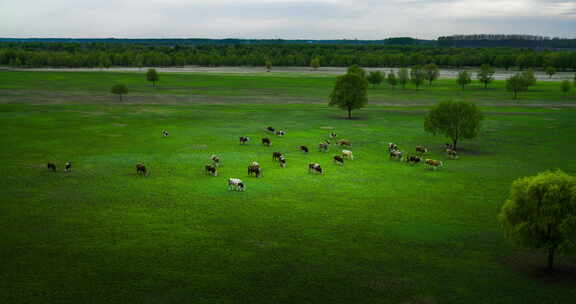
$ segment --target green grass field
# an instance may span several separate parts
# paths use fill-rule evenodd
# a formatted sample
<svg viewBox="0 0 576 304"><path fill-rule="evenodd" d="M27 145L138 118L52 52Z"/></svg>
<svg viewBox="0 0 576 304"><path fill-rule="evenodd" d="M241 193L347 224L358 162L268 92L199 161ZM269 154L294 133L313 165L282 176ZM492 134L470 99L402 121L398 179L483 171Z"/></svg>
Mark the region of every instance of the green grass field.
<svg viewBox="0 0 576 304"><path fill-rule="evenodd" d="M345 113L326 106L326 98L334 81L333 77L283 75L279 74L244 75L164 74L159 90L144 82L142 73L0 72L0 303L536 303L572 303L576 297L576 258L566 255L558 259L559 273L544 274L545 256L516 247L506 239L496 217L514 179L556 167L576 175L575 149L576 109L564 106L575 103L574 97L563 98L557 83L542 83L523 96L518 106L498 82L488 91L473 86L464 96L449 79L440 81L431 89L398 91L383 88L370 91L372 104L356 113L353 120L344 119ZM425 134L422 121L429 105L448 97L477 101L487 115L480 138L462 142L459 160L448 160L440 151L446 139ZM401 149L412 151L417 144L431 147L430 157L445 161L445 168L435 171L387 159L387 142L399 143ZM355 160L338 167L330 159L339 150L333 146L328 154L315 151L318 143L333 129L340 137L352 141ZM114 82L126 82L132 92L122 104L107 92ZM205 176L203 169L212 154L219 154L223 162L218 177ZM227 191L227 177L239 177L248 185L245 192ZM253 159L263 166L263 178L247 177L246 168ZM271 161L272 151L285 152L289 165L283 169ZM324 166L324 175L307 174L307 163L314 161ZM135 163L144 162L150 170L148 178L135 175ZM269 125L288 131L283 139L263 131ZM272 148L260 145L261 137L272 137ZM46 162L56 162L59 172L47 172ZM249 145L238 145L238 136L250 135ZM61 172L66 161L73 162L73 173ZM297 150L300 144L312 148L308 155ZM171 131L168 138L159 136L162 128Z"/></svg>

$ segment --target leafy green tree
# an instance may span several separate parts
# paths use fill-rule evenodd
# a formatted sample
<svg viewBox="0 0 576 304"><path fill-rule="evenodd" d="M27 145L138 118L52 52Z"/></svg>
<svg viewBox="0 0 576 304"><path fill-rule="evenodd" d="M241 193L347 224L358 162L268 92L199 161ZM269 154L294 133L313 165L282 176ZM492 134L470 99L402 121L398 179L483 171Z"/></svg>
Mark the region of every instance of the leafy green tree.
<svg viewBox="0 0 576 304"><path fill-rule="evenodd" d="M433 81L437 79L438 79L439 75L440 75L438 66L436 64L432 63L428 64L423 67L423 70L425 77L429 84L429 87L431 87Z"/></svg>
<svg viewBox="0 0 576 304"><path fill-rule="evenodd" d="M425 79L424 71L423 71L422 67L417 65L418 66L413 66L410 71L410 81L415 85L417 89L422 85Z"/></svg>
<svg viewBox="0 0 576 304"><path fill-rule="evenodd" d="M120 101L122 101L122 96L128 94L128 89L126 85L122 84L117 84L111 87L111 93L118 95L119 95Z"/></svg>
<svg viewBox="0 0 576 304"><path fill-rule="evenodd" d="M445 101L439 103L432 108L425 119L424 127L425 131L435 135L440 134L452 139L454 150L458 143L461 139L471 139L476 137L479 133L483 116L481 111L474 103L464 102Z"/></svg>
<svg viewBox="0 0 576 304"><path fill-rule="evenodd" d="M382 83L383 79L382 73L379 71L373 71L368 74L367 78L366 78L369 83L372 84L373 88L374 88Z"/></svg>
<svg viewBox="0 0 576 304"><path fill-rule="evenodd" d="M314 70L317 70L320 66L320 58L316 57L311 60L310 65Z"/></svg>
<svg viewBox="0 0 576 304"><path fill-rule="evenodd" d="M470 75L467 71L460 71L458 75L457 82L462 88L464 90L466 85L470 84L472 81Z"/></svg>
<svg viewBox="0 0 576 304"><path fill-rule="evenodd" d="M153 83L153 87L156 87L156 82L159 81L159 76L156 70L157 69L150 68L152 69L148 69L147 74L147 81L149 81Z"/></svg>
<svg viewBox="0 0 576 304"><path fill-rule="evenodd" d="M389 72L386 79L388 84L394 88L398 83L395 72L393 70Z"/></svg>
<svg viewBox="0 0 576 304"><path fill-rule="evenodd" d="M549 77L550 78L555 74L557 73L556 68L552 67L553 66L548 66L545 71L546 73Z"/></svg>
<svg viewBox="0 0 576 304"><path fill-rule="evenodd" d="M398 82L402 87L402 89L405 89L405 87L409 80L409 73L407 69L405 68L401 68L398 72L398 78L397 76Z"/></svg>
<svg viewBox="0 0 576 304"><path fill-rule="evenodd" d="M477 78L480 82L484 84L484 88L486 89L489 83L493 81L494 79L495 70L490 66L486 64L483 64L477 74Z"/></svg>
<svg viewBox="0 0 576 304"><path fill-rule="evenodd" d="M529 69L527 70L520 73L522 74L520 74L524 80L524 83L526 87L526 89L529 89L527 88L536 84L536 78L533 69Z"/></svg>
<svg viewBox="0 0 576 304"><path fill-rule="evenodd" d="M364 107L367 103L367 80L354 73L349 73L338 77L334 88L330 96L329 106L337 106L341 109L348 111L348 118L351 119L351 111L357 109Z"/></svg>
<svg viewBox="0 0 576 304"><path fill-rule="evenodd" d="M510 195L500 211L499 218L505 229L509 238L526 248L545 250L548 256L548 269L553 271L555 255L560 252L576 248L576 178L559 170L539 173L535 176L521 178L513 182Z"/></svg>
<svg viewBox="0 0 576 304"><path fill-rule="evenodd" d="M267 72L271 72L270 71L272 67L272 61L268 59L265 62L265 66L267 70Z"/></svg>
<svg viewBox="0 0 576 304"><path fill-rule="evenodd" d="M518 93L527 90L527 88L526 83L524 77L520 74L518 73L506 79L506 86L507 90L513 92L514 98L515 99L519 98L518 97Z"/></svg>
<svg viewBox="0 0 576 304"><path fill-rule="evenodd" d="M572 88L572 85L570 81L568 80L563 80L561 84L561 90L566 96L569 93Z"/></svg>
<svg viewBox="0 0 576 304"><path fill-rule="evenodd" d="M353 65L347 68L347 74L355 74L359 76L364 79L366 78L366 71L357 65Z"/></svg>

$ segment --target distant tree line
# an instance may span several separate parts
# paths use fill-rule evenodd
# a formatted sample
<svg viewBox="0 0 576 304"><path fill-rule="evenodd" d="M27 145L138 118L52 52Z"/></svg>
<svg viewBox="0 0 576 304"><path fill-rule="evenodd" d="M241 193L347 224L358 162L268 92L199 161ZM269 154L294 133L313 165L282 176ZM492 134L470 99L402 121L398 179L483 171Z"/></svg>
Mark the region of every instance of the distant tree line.
<svg viewBox="0 0 576 304"><path fill-rule="evenodd" d="M15 67L108 67L114 66L133 67L152 67L194 65L209 66L263 66L267 63L276 66L344 67L355 65L367 67L402 67L421 66L432 63L440 67L460 68L465 67L479 67L485 64L495 68L540 69L551 67L559 71L576 70L576 51L560 51L511 48L463 48L419 46L360 45L271 44L172 46L155 46L140 44L72 43L32 43L0 42L0 65L7 65Z"/></svg>
<svg viewBox="0 0 576 304"><path fill-rule="evenodd" d="M550 37L529 35L511 35L489 34L480 34L476 35L458 35L439 37L437 41L439 46L452 47L510 47L533 48L572 49L576 49L576 39L566 39L555 37L554 38Z"/></svg>

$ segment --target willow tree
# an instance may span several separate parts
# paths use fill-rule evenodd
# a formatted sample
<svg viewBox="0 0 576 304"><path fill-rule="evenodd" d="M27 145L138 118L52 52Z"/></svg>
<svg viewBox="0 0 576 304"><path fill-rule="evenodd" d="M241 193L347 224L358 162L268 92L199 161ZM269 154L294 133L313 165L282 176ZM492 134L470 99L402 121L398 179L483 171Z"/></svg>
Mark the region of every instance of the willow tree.
<svg viewBox="0 0 576 304"><path fill-rule="evenodd" d="M548 269L553 271L556 253L576 248L576 178L558 170L540 173L535 176L521 178L513 182L510 195L500 211L499 218L505 229L509 238L521 245L528 248L542 250L547 253Z"/></svg>

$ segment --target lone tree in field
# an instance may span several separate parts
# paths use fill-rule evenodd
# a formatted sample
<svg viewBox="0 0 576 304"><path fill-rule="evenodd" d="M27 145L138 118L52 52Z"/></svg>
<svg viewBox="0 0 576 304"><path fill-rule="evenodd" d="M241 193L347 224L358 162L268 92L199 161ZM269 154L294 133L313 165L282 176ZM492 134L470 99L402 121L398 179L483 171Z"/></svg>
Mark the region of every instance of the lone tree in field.
<svg viewBox="0 0 576 304"><path fill-rule="evenodd" d="M118 95L119 95L119 98L121 102L122 100L122 96L126 94L128 94L128 89L126 85L122 84L117 84L111 87L111 93Z"/></svg>
<svg viewBox="0 0 576 304"><path fill-rule="evenodd" d="M410 81L415 85L417 89L423 84L425 79L425 75L423 70L422 67L417 65L418 66L413 66L410 71Z"/></svg>
<svg viewBox="0 0 576 304"><path fill-rule="evenodd" d="M424 127L425 131L434 135L439 134L444 135L452 140L454 149L456 149L458 142L462 139L470 139L474 138L479 134L481 123L483 119L483 115L479 108L473 103L465 102L444 101L439 103L432 108L425 119Z"/></svg>
<svg viewBox="0 0 576 304"><path fill-rule="evenodd" d="M409 80L409 74L407 69L405 68L401 68L398 72L398 78L397 76L398 82L401 86L404 90L407 83Z"/></svg>
<svg viewBox="0 0 576 304"><path fill-rule="evenodd" d="M561 84L561 90L566 96L569 93L572 88L572 85L570 81L568 80L563 80Z"/></svg>
<svg viewBox="0 0 576 304"><path fill-rule="evenodd" d="M373 71L368 74L367 78L366 78L369 83L372 84L373 88L374 88L382 83L383 79L382 73L379 71Z"/></svg>
<svg viewBox="0 0 576 304"><path fill-rule="evenodd" d="M548 258L547 266L549 270L554 270L554 260L557 253L575 248L576 224L576 178L559 170L554 172L550 171L540 173L535 176L521 178L515 181L512 185L510 196L503 206L499 215L500 220L510 238L524 247L547 251Z"/></svg>
<svg viewBox="0 0 576 304"><path fill-rule="evenodd" d="M265 66L267 70L267 72L271 72L270 71L272 67L272 61L268 59L265 62Z"/></svg>
<svg viewBox="0 0 576 304"><path fill-rule="evenodd" d="M531 86L535 85L537 80L534 73L533 69L529 69L520 73L521 77L524 79L524 83L526 87L526 90Z"/></svg>
<svg viewBox="0 0 576 304"><path fill-rule="evenodd" d="M387 76L386 80L389 85L393 87L391 88L395 88L395 87L398 83L395 72L394 71L390 71Z"/></svg>
<svg viewBox="0 0 576 304"><path fill-rule="evenodd" d="M148 69L147 74L147 81L149 81L153 83L153 87L156 87L156 82L159 81L159 76L156 70L157 69L150 68L152 69Z"/></svg>
<svg viewBox="0 0 576 304"><path fill-rule="evenodd" d="M439 74L439 69L437 65L433 63L424 66L423 69L425 79L428 81L429 87L431 87L433 81L437 79L438 79L440 72Z"/></svg>
<svg viewBox="0 0 576 304"><path fill-rule="evenodd" d="M364 107L367 103L367 81L356 74L346 74L338 77L334 88L330 96L329 106L337 106L341 109L348 111L348 118L351 119L351 111L357 109Z"/></svg>
<svg viewBox="0 0 576 304"><path fill-rule="evenodd" d="M347 68L347 74L355 74L359 76L364 79L366 78L366 71L357 65L353 65Z"/></svg>
<svg viewBox="0 0 576 304"><path fill-rule="evenodd" d="M484 88L486 89L489 83L491 83L494 79L495 70L490 66L486 64L483 64L477 74L477 80L483 84L484 84Z"/></svg>
<svg viewBox="0 0 576 304"><path fill-rule="evenodd" d="M462 88L464 90L466 85L470 84L472 81L470 75L467 71L460 71L458 75L457 82Z"/></svg>
<svg viewBox="0 0 576 304"><path fill-rule="evenodd" d="M556 75L556 69L554 67L550 66L548 66L545 71L546 73L549 77L549 80L555 73Z"/></svg>
<svg viewBox="0 0 576 304"><path fill-rule="evenodd" d="M312 59L310 63L310 67L311 67L315 70L317 70L320 66L320 58L316 57Z"/></svg>
<svg viewBox="0 0 576 304"><path fill-rule="evenodd" d="M519 92L527 90L527 86L524 77L520 74L518 73L506 79L506 86L507 90L513 92L514 99L518 99L518 94Z"/></svg>

